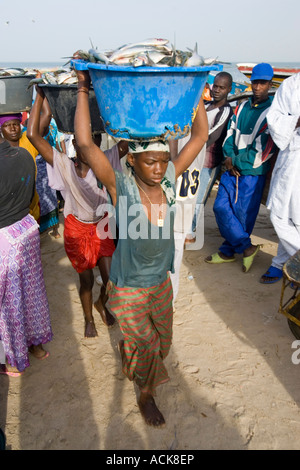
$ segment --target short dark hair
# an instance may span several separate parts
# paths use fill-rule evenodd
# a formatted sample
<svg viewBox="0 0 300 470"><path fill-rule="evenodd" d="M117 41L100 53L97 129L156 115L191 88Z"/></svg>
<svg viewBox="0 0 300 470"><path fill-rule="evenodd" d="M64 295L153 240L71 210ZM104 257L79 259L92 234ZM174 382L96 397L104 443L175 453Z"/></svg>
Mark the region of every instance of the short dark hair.
<svg viewBox="0 0 300 470"><path fill-rule="evenodd" d="M231 74L227 72L223 71L219 72L215 77L215 78L218 77L227 79L228 83L228 84L231 88L233 80Z"/></svg>

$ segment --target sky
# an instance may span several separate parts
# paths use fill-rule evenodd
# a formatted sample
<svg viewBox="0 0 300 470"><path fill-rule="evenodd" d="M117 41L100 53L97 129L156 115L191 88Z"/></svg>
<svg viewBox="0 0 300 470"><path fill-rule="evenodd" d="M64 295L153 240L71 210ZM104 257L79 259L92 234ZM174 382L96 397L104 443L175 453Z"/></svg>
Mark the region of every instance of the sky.
<svg viewBox="0 0 300 470"><path fill-rule="evenodd" d="M0 41L1 47L0 62L56 62L60 63L78 49L87 50L91 47L91 43L101 51L115 49L125 44L133 43L150 38L166 38L180 50L194 49L197 42L199 56L217 58L221 61L230 62L300 62L299 45L300 0L252 0L248 2L240 0L110 0L52 0L48 2L41 0L15 0L11 2L0 0Z"/></svg>

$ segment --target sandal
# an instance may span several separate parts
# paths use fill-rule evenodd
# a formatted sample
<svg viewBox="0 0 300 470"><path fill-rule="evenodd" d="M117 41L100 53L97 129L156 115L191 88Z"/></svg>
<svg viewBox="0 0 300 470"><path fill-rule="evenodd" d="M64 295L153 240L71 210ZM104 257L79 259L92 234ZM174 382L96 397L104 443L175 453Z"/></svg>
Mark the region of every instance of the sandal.
<svg viewBox="0 0 300 470"><path fill-rule="evenodd" d="M259 250L260 250L261 246L262 245L257 245L255 250L252 254L252 255L245 257L243 257L243 268L242 268L245 273L249 271L253 263L255 257Z"/></svg>
<svg viewBox="0 0 300 470"><path fill-rule="evenodd" d="M217 264L233 262L237 259L233 258L227 259L224 259L220 256L218 252L216 252L210 256L211 259L209 260L208 258L210 257L205 258L205 262L209 263L210 264Z"/></svg>
<svg viewBox="0 0 300 470"><path fill-rule="evenodd" d="M0 365L0 374L6 375L12 377L18 377L24 374L24 372L16 371L12 371L7 368L6 365Z"/></svg>
<svg viewBox="0 0 300 470"><path fill-rule="evenodd" d="M42 348L40 348L40 352L41 351L44 353L41 355L37 354L33 345L31 345L28 349L29 352L37 359L41 361L42 361L49 357L50 353Z"/></svg>
<svg viewBox="0 0 300 470"><path fill-rule="evenodd" d="M282 279L283 275L283 271L282 270L271 265L267 271L262 275L259 282L265 284L272 284L277 282Z"/></svg>

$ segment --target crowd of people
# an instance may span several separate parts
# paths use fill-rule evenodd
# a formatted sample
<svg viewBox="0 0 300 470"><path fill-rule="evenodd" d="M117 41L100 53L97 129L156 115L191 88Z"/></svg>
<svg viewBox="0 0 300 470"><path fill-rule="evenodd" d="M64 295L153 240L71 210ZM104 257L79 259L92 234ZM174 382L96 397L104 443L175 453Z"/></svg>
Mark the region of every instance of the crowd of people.
<svg viewBox="0 0 300 470"><path fill-rule="evenodd" d="M123 336L119 348L123 373L139 388L138 407L147 424L157 427L165 423L164 417L154 399L157 386L170 380L164 361L171 347L174 304L179 288L179 276L184 246L195 242L203 208L217 178L219 182L214 211L217 224L224 241L217 251L204 260L211 265L236 261L235 254L242 254L242 272L249 271L261 246L252 244L251 237L261 202L267 175L272 171L271 181L267 205L278 240L278 252L259 282L272 283L281 280L284 263L300 249L299 188L297 181L300 140L300 75L296 74L285 80L273 98L268 94L272 84L273 70L270 64L260 63L253 68L251 79L252 96L233 108L228 100L233 78L225 71L215 76L208 102L201 97L189 136L179 141L121 141L105 152L101 148L101 136L92 134L89 104L90 78L88 71L77 71L78 87L72 157L68 155L61 135L56 126L42 88L38 87L28 121L22 124L22 113L0 116L0 276L0 336L7 362L0 366L0 373L14 377L21 376L30 364L30 353L42 361L50 354L43 348L52 338L49 304L44 281L40 248L40 234L49 231L55 237L59 237L59 200L63 199L64 233L64 247L71 264L79 276L79 295L84 316L84 336L91 339L97 336L92 306L99 312L103 322L110 329L117 320ZM98 299L93 303L94 270L97 266L102 282ZM120 164L124 157L126 165Z"/></svg>

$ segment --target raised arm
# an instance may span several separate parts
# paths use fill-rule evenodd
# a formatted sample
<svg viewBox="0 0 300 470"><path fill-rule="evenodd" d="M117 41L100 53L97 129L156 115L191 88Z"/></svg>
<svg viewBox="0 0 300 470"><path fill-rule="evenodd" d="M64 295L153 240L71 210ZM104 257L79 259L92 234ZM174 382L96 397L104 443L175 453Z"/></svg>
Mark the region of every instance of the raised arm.
<svg viewBox="0 0 300 470"><path fill-rule="evenodd" d="M204 146L208 138L208 122L206 113L202 97L199 102L198 108L191 130L191 136L189 141L185 145L180 152L177 158L173 162L175 166L176 178L178 178L190 165Z"/></svg>
<svg viewBox="0 0 300 470"><path fill-rule="evenodd" d="M89 105L89 99L90 77L88 71L77 71L78 81L77 106L76 105L74 128L75 126L75 134L76 142L82 155L86 160L99 181L106 187L111 197L113 205L116 205L116 183L114 171L103 151L93 142L91 130L91 123Z"/></svg>
<svg viewBox="0 0 300 470"><path fill-rule="evenodd" d="M41 136L40 131L40 118L44 100L44 94L41 88L37 87L37 93L36 98L29 117L27 127L27 136L33 146L37 149L39 153L49 164L53 165L53 150L51 145Z"/></svg>
<svg viewBox="0 0 300 470"><path fill-rule="evenodd" d="M49 126L51 121L52 116L52 112L50 106L46 97L44 96L41 113L40 120L39 130L42 137L44 137L48 134L49 130Z"/></svg>

